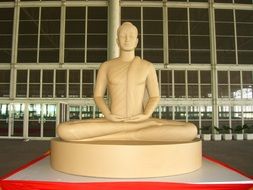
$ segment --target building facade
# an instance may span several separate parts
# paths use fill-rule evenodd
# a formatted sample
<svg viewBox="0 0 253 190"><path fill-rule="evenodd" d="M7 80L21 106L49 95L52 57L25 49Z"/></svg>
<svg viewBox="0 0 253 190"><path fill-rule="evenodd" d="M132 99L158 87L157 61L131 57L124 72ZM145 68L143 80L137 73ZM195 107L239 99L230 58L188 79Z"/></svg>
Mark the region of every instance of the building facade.
<svg viewBox="0 0 253 190"><path fill-rule="evenodd" d="M236 129L244 125L253 126L253 0L124 0L111 0L107 1L91 0L74 1L70 0L55 1L51 0L0 0L0 138L18 138L47 139L55 136L55 130L58 123L66 120L95 118L103 116L96 106L92 98L98 68L101 63L118 55L118 48L115 41L117 28L123 21L129 21L136 25L139 31L139 43L136 51L137 55L152 62L156 69L160 88L161 100L152 117L193 122L198 128L200 133L215 133L214 127L229 127Z"/></svg>

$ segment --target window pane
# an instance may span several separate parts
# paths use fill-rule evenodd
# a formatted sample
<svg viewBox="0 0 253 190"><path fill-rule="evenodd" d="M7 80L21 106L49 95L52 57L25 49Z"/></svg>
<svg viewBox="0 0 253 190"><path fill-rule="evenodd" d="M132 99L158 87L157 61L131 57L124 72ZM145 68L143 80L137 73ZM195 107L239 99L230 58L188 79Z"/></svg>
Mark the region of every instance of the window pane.
<svg viewBox="0 0 253 190"><path fill-rule="evenodd" d="M98 63L103 62L108 59L107 58L107 7L88 7L88 25L87 32L88 32L87 39L87 62L95 63L98 62ZM95 37L99 36L97 40L94 40L94 36Z"/></svg>
<svg viewBox="0 0 253 190"><path fill-rule="evenodd" d="M29 78L30 80L29 79L30 83L40 83L40 70L30 70L30 74Z"/></svg>
<svg viewBox="0 0 253 190"><path fill-rule="evenodd" d="M20 8L20 16L18 46L18 62L25 63L36 63L37 61L37 52L38 36L39 16L39 8Z"/></svg>
<svg viewBox="0 0 253 190"><path fill-rule="evenodd" d="M27 83L27 70L18 70L17 73L17 83Z"/></svg>
<svg viewBox="0 0 253 190"><path fill-rule="evenodd" d="M45 98L53 98L53 84L43 84L42 87L42 97Z"/></svg>
<svg viewBox="0 0 253 190"><path fill-rule="evenodd" d="M50 63L55 62L55 63L59 62L59 55L60 27L60 22L61 8L51 7L43 8L42 6L41 11L41 15L40 42L39 62L43 62Z"/></svg>
<svg viewBox="0 0 253 190"><path fill-rule="evenodd" d="M174 79L175 83L185 83L185 71L174 71Z"/></svg>
<svg viewBox="0 0 253 190"><path fill-rule="evenodd" d="M243 78L242 76L243 82L243 84L253 84L253 75L252 71L243 71L242 74Z"/></svg>
<svg viewBox="0 0 253 190"><path fill-rule="evenodd" d="M205 83L206 84L210 84L211 82L211 72L209 71L201 71L200 74L201 80L201 84Z"/></svg>
<svg viewBox="0 0 253 190"><path fill-rule="evenodd" d="M0 70L0 83L10 83L10 70Z"/></svg>
<svg viewBox="0 0 253 190"><path fill-rule="evenodd" d="M161 106L161 118L164 119L168 119L172 120L173 118L173 107L171 106Z"/></svg>
<svg viewBox="0 0 253 190"><path fill-rule="evenodd" d="M201 85L201 98L211 98L212 96L211 89L211 85Z"/></svg>
<svg viewBox="0 0 253 190"><path fill-rule="evenodd" d="M43 70L43 83L53 83L54 73L54 71L52 70Z"/></svg>
<svg viewBox="0 0 253 190"><path fill-rule="evenodd" d="M1 40L0 47L0 63L10 63L11 61L12 39L13 21L13 8L0 8L0 42Z"/></svg>
<svg viewBox="0 0 253 190"><path fill-rule="evenodd" d="M65 98L66 96L66 84L56 84L56 90L55 94L56 92L56 97L61 98Z"/></svg>
<svg viewBox="0 0 253 190"><path fill-rule="evenodd" d="M240 71L230 71L230 83L233 84L240 84Z"/></svg>
<svg viewBox="0 0 253 190"><path fill-rule="evenodd" d="M67 78L67 74L66 70L57 70L56 73L56 83L66 83Z"/></svg>
<svg viewBox="0 0 253 190"><path fill-rule="evenodd" d="M64 58L65 62L74 63L72 62L77 62L84 63L84 59L85 55L84 53L85 49L85 21L86 8L84 7L67 7L66 10L66 17L65 38L65 47Z"/></svg>
<svg viewBox="0 0 253 190"><path fill-rule="evenodd" d="M198 85L198 71L189 71L187 72L188 84L191 83L197 83Z"/></svg>
<svg viewBox="0 0 253 190"><path fill-rule="evenodd" d="M80 70L70 70L69 73L69 83L80 83Z"/></svg>
<svg viewBox="0 0 253 190"><path fill-rule="evenodd" d="M221 98L229 98L228 89L228 85L218 85L218 97Z"/></svg>
<svg viewBox="0 0 253 190"><path fill-rule="evenodd" d="M188 98L199 98L198 87L198 85L188 85Z"/></svg>

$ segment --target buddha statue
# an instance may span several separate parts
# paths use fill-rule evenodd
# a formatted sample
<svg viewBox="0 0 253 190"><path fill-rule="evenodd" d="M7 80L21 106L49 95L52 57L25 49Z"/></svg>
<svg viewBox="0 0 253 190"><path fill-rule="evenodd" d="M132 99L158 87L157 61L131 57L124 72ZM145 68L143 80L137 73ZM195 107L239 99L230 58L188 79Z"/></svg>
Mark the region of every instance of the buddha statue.
<svg viewBox="0 0 253 190"><path fill-rule="evenodd" d="M153 64L135 55L135 49L138 43L138 32L136 27L130 22L125 22L118 28L117 35L117 43L120 49L120 53L119 57L102 63L99 69L96 83L94 91L94 99L96 104L104 116L104 118L81 120L77 120L60 123L57 128L57 133L60 138L65 141L86 141L109 140L157 141L185 142L192 141L197 136L197 127L192 123L154 118L150 117L159 102L159 91L157 78L155 69ZM107 89L110 99L110 104L105 103L104 96Z"/></svg>

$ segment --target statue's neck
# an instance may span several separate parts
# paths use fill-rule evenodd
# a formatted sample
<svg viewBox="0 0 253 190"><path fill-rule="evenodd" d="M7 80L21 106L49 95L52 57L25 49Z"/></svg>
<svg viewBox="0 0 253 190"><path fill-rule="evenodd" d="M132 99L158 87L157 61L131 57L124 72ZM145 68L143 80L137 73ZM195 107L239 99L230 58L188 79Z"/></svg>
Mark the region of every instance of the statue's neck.
<svg viewBox="0 0 253 190"><path fill-rule="evenodd" d="M119 58L124 62L129 62L133 61L133 60L135 57L135 52L133 51L121 51L120 54Z"/></svg>

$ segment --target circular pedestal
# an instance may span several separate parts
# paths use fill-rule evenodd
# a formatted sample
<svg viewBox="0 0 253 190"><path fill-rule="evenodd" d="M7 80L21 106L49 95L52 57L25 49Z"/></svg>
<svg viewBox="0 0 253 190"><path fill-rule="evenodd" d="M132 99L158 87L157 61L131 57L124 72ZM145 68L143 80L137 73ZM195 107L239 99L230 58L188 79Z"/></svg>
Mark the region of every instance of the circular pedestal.
<svg viewBox="0 0 253 190"><path fill-rule="evenodd" d="M173 143L165 142L145 142L141 141L135 142L131 141L105 141L83 142L66 142L56 138L51 141L51 166L56 170L66 173L87 176L118 178L135 178L154 177L174 175L188 173L198 169L201 167L202 159L202 145L199 139L189 142L178 142Z"/></svg>

